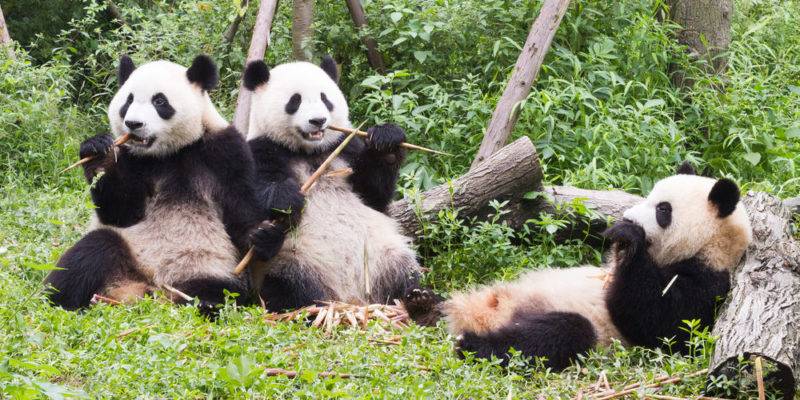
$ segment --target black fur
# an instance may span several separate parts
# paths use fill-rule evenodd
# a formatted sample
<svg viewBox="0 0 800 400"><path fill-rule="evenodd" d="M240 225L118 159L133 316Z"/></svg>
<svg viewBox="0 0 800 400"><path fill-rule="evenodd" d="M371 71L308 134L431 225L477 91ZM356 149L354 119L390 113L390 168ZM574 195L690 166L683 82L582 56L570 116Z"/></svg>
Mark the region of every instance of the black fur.
<svg viewBox="0 0 800 400"><path fill-rule="evenodd" d="M118 73L118 83L121 87L125 83L132 73L136 68L134 63L131 58L127 55L122 55L119 62Z"/></svg>
<svg viewBox="0 0 800 400"><path fill-rule="evenodd" d="M160 118L165 120L169 120L177 111L172 107L167 98L164 94L159 92L151 98L151 102L156 110Z"/></svg>
<svg viewBox="0 0 800 400"><path fill-rule="evenodd" d="M158 199L165 206L205 201L196 182L212 185L212 201L220 208L225 231L242 255L250 245L249 230L261 221L262 213L256 206L253 190L253 164L251 155L241 134L233 126L222 131L204 135L200 140L167 157L138 156L129 152L126 146L121 146L115 163L110 152L104 156L105 173L91 190L98 217L104 224L124 227L132 225L144 219L145 203L155 195L155 181L162 181ZM106 244L97 237L99 232L112 232L102 230L91 232L66 253L58 263L69 267L66 272L54 271L49 279L57 281L86 280L86 276L93 276L84 287L61 292L68 298L78 297L83 300L109 283L111 273L120 270L115 265L123 264L133 268L133 258L124 243ZM222 302L222 289L241 293L246 298L247 292L241 283L223 280L200 278L195 282L183 282L173 285L198 298L205 304ZM81 147L88 150L97 147L96 143L107 144L107 138L94 137ZM73 301L64 303L77 307L86 306L85 301L80 303ZM91 172L85 166L87 175Z"/></svg>
<svg viewBox="0 0 800 400"><path fill-rule="evenodd" d="M322 60L320 66L326 73L334 82L338 83L339 79L338 71L336 63L334 59L329 55L325 55Z"/></svg>
<svg viewBox="0 0 800 400"><path fill-rule="evenodd" d="M321 93L320 96L321 99L324 104L329 112L332 112L334 108L334 106L332 102L328 99L325 93Z"/></svg>
<svg viewBox="0 0 800 400"><path fill-rule="evenodd" d="M132 93L128 95L128 96L124 105L120 108L119 112L120 118L124 120L125 116L126 115L129 108L132 103L134 98Z"/></svg>
<svg viewBox="0 0 800 400"><path fill-rule="evenodd" d="M368 129L369 137L366 143L358 138L351 141L351 145L343 152L343 156L349 160L354 172L349 179L353 186L354 191L360 194L365 203L373 209L384 212L394 196L399 170L405 158L405 150L398 145L405 141L405 134L401 128L391 124L376 126Z"/></svg>
<svg viewBox="0 0 800 400"><path fill-rule="evenodd" d="M301 308L330 298L329 291L319 282L304 276L300 273L302 267L298 265L288 267L287 271L272 273L267 275L259 292L260 299L264 301L267 310L275 312L281 312Z"/></svg>
<svg viewBox="0 0 800 400"><path fill-rule="evenodd" d="M129 280L145 282L144 276L138 271L132 255L124 240L114 231L107 229L98 229L90 232L64 253L57 263L57 267L62 269L52 271L46 278L45 283L52 286L52 290L48 291L48 296L53 303L66 309L72 310L88 306L94 294L102 292L103 288L114 280Z"/></svg>
<svg viewBox="0 0 800 400"><path fill-rule="evenodd" d="M717 207L719 217L724 218L728 216L735 211L735 210L740 198L740 192L738 186L731 180L724 178L718 180L712 188L707 199Z"/></svg>
<svg viewBox="0 0 800 400"><path fill-rule="evenodd" d="M692 164L687 161L683 161L685 162L681 163L676 172L676 174L695 175L696 175L696 172Z"/></svg>
<svg viewBox="0 0 800 400"><path fill-rule="evenodd" d="M301 94L295 93L289 99L285 106L285 112L290 115L291 115L297 112L301 103L302 99Z"/></svg>
<svg viewBox="0 0 800 400"><path fill-rule="evenodd" d="M247 64L243 77L243 84L248 90L253 91L259 86L266 83L269 79L270 73L268 66L262 60L256 60Z"/></svg>
<svg viewBox="0 0 800 400"><path fill-rule="evenodd" d="M198 55L193 61L191 66L187 70L186 74L189 81L198 84L204 91L209 91L215 88L219 82L219 75L217 67L212 59L206 55Z"/></svg>
<svg viewBox="0 0 800 400"><path fill-rule="evenodd" d="M513 324L485 335L478 335L474 333L465 333L457 343L458 354L463 356L463 352L473 352L477 357L488 358L493 355L501 359L506 366L510 358L509 350L513 347L527 357L546 357L545 366L559 371L569 366L577 355L585 353L595 346L597 339L596 331L588 319L578 314L566 312L528 313L519 312L512 317Z"/></svg>
<svg viewBox="0 0 800 400"><path fill-rule="evenodd" d="M683 351L690 335L680 328L686 328L684 320L699 319L702 326L712 326L717 303L725 298L730 286L728 272L712 270L698 259L693 258L664 266L657 266L647 252L647 245L644 230L632 222L620 222L608 230L604 235L618 245L618 260L606 297L606 303L612 320L621 333L631 344L654 348L663 345L662 338L674 338L677 345L676 351ZM665 295L661 294L675 275L679 276Z"/></svg>
<svg viewBox="0 0 800 400"><path fill-rule="evenodd" d="M264 221L251 233L250 240L256 257L260 260L269 260L277 254L285 241L287 229L276 222L270 221Z"/></svg>

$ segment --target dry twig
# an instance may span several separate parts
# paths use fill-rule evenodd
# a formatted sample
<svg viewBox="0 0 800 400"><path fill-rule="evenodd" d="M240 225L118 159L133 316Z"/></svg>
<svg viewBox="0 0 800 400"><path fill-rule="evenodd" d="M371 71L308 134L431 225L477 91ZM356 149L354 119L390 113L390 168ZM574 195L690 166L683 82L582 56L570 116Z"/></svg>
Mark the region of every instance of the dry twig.
<svg viewBox="0 0 800 400"><path fill-rule="evenodd" d="M381 304L357 305L334 301L324 301L317 305L308 306L300 309L280 314L268 313L264 318L269 321L277 321L281 322L295 320L301 317L305 318L314 317L311 325L318 328L324 329L327 334L331 333L336 326L350 326L358 328L365 328L370 320L379 321L383 324L398 328L406 328L410 318L402 305L395 304L391 305Z"/></svg>

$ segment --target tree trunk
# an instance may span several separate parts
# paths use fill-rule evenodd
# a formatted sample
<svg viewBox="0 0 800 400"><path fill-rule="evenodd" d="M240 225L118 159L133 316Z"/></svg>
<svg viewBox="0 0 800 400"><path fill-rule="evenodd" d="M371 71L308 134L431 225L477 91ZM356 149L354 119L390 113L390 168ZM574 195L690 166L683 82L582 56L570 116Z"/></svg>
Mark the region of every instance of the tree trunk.
<svg viewBox="0 0 800 400"><path fill-rule="evenodd" d="M237 32L238 32L241 22L245 16L249 4L249 0L242 0L241 5L241 10L239 10L231 23L225 31L223 35L223 42L230 46L234 39Z"/></svg>
<svg viewBox="0 0 800 400"><path fill-rule="evenodd" d="M749 193L744 200L753 228L754 239L747 252L745 259L735 270L731 292L715 324L713 335L719 337L710 365L713 376L723 374L734 377L738 374L738 357L752 358L760 357L778 367L771 377L775 388L782 391L785 399L793 399L795 385L800 379L800 248L792 235L792 215L779 199L763 193Z"/></svg>
<svg viewBox="0 0 800 400"><path fill-rule="evenodd" d="M462 217L466 218L480 215L487 212L489 202L494 199L520 198L524 193L535 190L541 185L542 172L535 149L529 138L523 137L505 147L493 155L478 167L449 183L438 186L421 194L415 199L405 199L394 202L389 207L387 213L399 222L405 234L415 237L421 226L421 220L436 216L439 211L448 208L459 209Z"/></svg>
<svg viewBox="0 0 800 400"><path fill-rule="evenodd" d="M0 46L6 47L9 58L16 59L14 51L12 47L13 46L11 38L5 22L4 15L0 7Z"/></svg>
<svg viewBox="0 0 800 400"><path fill-rule="evenodd" d="M545 0L539 15L533 23L523 49L516 62L514 71L497 105L486 131L480 148L472 165L473 169L492 154L505 145L517 121L519 113L519 104L526 99L535 80L557 29L569 5L570 0Z"/></svg>
<svg viewBox="0 0 800 400"><path fill-rule="evenodd" d="M678 24L683 28L677 32L677 41L689 47L691 57L706 60L710 67L708 72L719 73L725 70L727 63L725 55L731 41L731 19L733 12L733 0L668 0L671 20ZM678 86L691 86L692 82L686 79L682 71L673 71L673 82Z"/></svg>
<svg viewBox="0 0 800 400"><path fill-rule="evenodd" d="M380 73L384 73L384 66L382 56L378 50L376 41L372 37L364 35L363 32L367 25L367 21L360 0L346 0L347 5L355 26L361 34L363 42L367 49L368 60L373 69Z"/></svg>
<svg viewBox="0 0 800 400"><path fill-rule="evenodd" d="M312 27L314 8L314 0L293 0L293 7L292 34L292 40L293 56L295 60L302 61L310 61L312 54L308 47L310 41L313 36L313 31Z"/></svg>
<svg viewBox="0 0 800 400"><path fill-rule="evenodd" d="M278 0L261 0L256 18L256 22L254 27L246 62L263 59L267 48L270 42L270 34L272 22L277 8ZM233 124L242 134L246 136L248 131L251 100L251 92L240 84Z"/></svg>

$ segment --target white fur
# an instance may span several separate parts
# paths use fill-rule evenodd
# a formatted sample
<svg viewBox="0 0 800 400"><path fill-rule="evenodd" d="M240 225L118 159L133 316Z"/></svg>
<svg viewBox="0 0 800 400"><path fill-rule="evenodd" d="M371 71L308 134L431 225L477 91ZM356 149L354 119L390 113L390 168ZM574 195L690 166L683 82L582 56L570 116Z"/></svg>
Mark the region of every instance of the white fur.
<svg viewBox="0 0 800 400"><path fill-rule="evenodd" d="M350 127L348 106L345 97L337 85L320 67L308 62L294 62L279 65L270 70L270 77L266 84L260 86L253 92L249 125L248 140L264 135L294 151L300 150L311 151L316 148L327 146L341 137L341 133L324 128L324 135L321 141L309 141L303 137L302 132L313 132L319 128L309 123L309 119L326 118L325 126L332 125L343 127ZM302 98L300 106L295 114L286 114L285 107L294 93L300 94ZM331 113L321 99L321 92L325 94L334 107Z"/></svg>
<svg viewBox="0 0 800 400"><path fill-rule="evenodd" d="M624 217L642 226L651 245L648 250L654 261L659 265L666 265L692 257L699 254L715 269L729 269L735 266L749 243L752 235L749 220L744 207L739 203L733 213L725 218L718 218L716 208L707 198L717 180L701 176L680 174L668 177L659 181L645 200L626 211ZM656 206L662 202L669 202L672 208L672 222L665 229L658 225L656 218ZM724 245L721 250L719 245L709 245L714 242L718 242Z"/></svg>
<svg viewBox="0 0 800 400"><path fill-rule="evenodd" d="M221 130L228 125L213 105L207 92L203 91L199 85L191 83L186 76L186 67L167 61L161 60L147 63L135 69L113 98L108 109L108 116L113 134L118 137L130 132L124 121L138 121L145 124L134 133L141 138L154 137L155 141L148 149L131 142L127 144L133 153L160 156L174 153L183 147L199 139L207 128L211 130ZM176 112L170 119L166 120L160 117L151 102L153 96L158 93L163 93ZM135 98L129 107L123 120L120 116L120 111L131 93Z"/></svg>

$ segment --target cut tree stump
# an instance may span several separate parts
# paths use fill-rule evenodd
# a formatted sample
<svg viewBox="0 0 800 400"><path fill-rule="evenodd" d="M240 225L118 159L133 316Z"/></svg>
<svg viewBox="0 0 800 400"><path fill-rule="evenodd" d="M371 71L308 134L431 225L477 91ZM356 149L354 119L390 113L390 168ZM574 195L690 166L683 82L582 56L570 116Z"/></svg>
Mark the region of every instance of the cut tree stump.
<svg viewBox="0 0 800 400"><path fill-rule="evenodd" d="M246 62L263 59L267 48L270 43L270 33L278 2L278 0L261 0L256 18L256 22L254 27ZM251 93L242 84L239 88L236 109L234 115L233 124L243 135L247 136L249 125L249 120L251 104Z"/></svg>
<svg viewBox="0 0 800 400"><path fill-rule="evenodd" d="M800 249L792 234L792 214L779 199L764 193L749 193L744 199L753 229L753 242L748 249L744 260L734 272L731 292L715 324L713 334L719 338L710 364L712 375L724 375L735 377L738 372L738 358L742 355L745 359L760 357L778 368L769 378L776 389L782 390L785 399L793 399L796 385L800 380Z"/></svg>
<svg viewBox="0 0 800 400"><path fill-rule="evenodd" d="M422 193L416 199L405 199L394 202L389 206L387 213L399 222L405 234L414 237L419 230L421 219L435 217L438 212L447 208L458 209L461 217L468 218L486 212L489 202L494 199L504 199L518 197L541 186L542 172L535 149L529 138L522 137L494 154L479 166L449 183L441 185Z"/></svg>
<svg viewBox="0 0 800 400"><path fill-rule="evenodd" d="M481 145L471 168L474 168L506 144L515 125L519 114L519 104L526 99L535 80L557 29L569 5L570 0L545 0L541 8L540 13L533 23L523 49L516 62L514 70L497 105L484 135Z"/></svg>

